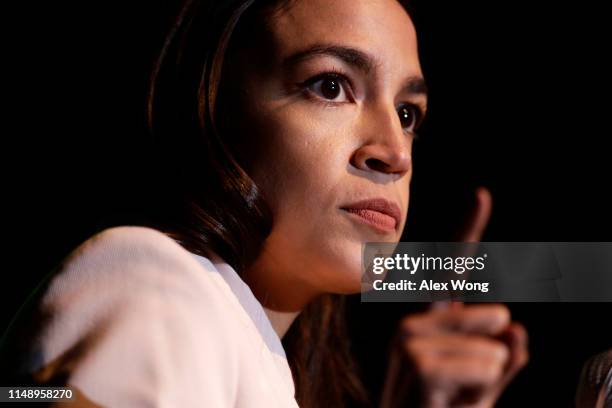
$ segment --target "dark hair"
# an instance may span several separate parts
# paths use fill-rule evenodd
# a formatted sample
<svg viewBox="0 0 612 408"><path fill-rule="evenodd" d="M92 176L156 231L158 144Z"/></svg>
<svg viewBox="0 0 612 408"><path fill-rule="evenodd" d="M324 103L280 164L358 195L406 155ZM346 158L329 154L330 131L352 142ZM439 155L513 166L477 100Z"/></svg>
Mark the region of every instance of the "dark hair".
<svg viewBox="0 0 612 408"><path fill-rule="evenodd" d="M216 98L220 84L223 59L231 34L239 18L254 1L221 1L187 0L165 42L153 69L149 90L147 112L148 125L161 153L160 160L167 164L166 169L170 172L165 184L168 199L164 201L163 214L158 219L164 222L166 231L193 252L206 256L211 250L239 271L254 260L271 228L270 213L255 184L238 163L216 127L217 119L223 112L214 113Z"/></svg>
<svg viewBox="0 0 612 408"><path fill-rule="evenodd" d="M148 96L147 117L149 129L161 148L160 160L168 171L166 195L169 206L163 206L159 227L192 252L207 256L212 251L220 256L240 273L256 259L272 226L271 214L260 191L244 169L227 123L232 123L232 104L223 95L227 66L225 59L231 50L244 48L253 29L260 29L271 15L290 5L291 0L187 0L172 27L153 69ZM296 397L301 407L344 406L347 401L366 403L367 397L358 378L356 367L350 356L344 316L344 295L324 295L306 307L283 338L296 386Z"/></svg>

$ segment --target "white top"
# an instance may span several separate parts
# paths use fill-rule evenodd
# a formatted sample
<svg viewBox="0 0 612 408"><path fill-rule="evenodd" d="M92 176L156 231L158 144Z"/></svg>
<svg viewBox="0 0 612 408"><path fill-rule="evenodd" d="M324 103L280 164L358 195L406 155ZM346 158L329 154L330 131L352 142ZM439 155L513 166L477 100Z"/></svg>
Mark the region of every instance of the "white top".
<svg viewBox="0 0 612 408"><path fill-rule="evenodd" d="M281 342L263 308L248 287L229 264L192 254L160 231L142 227L116 227L104 231L88 240L70 255L42 298L41 309L50 316L41 328L28 362L30 373L39 370L44 379L68 372L68 384L91 403L112 407L297 407L292 376Z"/></svg>

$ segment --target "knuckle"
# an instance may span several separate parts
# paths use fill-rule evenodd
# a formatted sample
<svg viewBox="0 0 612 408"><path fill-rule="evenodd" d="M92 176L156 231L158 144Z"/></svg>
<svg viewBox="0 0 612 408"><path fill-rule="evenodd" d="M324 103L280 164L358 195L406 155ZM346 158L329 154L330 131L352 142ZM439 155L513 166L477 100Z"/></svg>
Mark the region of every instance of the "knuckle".
<svg viewBox="0 0 612 408"><path fill-rule="evenodd" d="M465 343L469 342L470 349L479 353L479 354L483 354L498 361L505 362L509 358L510 352L507 346L500 341L481 336L469 336L464 341Z"/></svg>
<svg viewBox="0 0 612 408"><path fill-rule="evenodd" d="M493 306L495 311L496 315L497 322L501 325L506 325L510 322L511 314L507 306L500 304Z"/></svg>
<svg viewBox="0 0 612 408"><path fill-rule="evenodd" d="M410 315L403 318L400 323L400 329L404 335L408 336L413 335L418 333L418 329L421 318L419 315Z"/></svg>
<svg viewBox="0 0 612 408"><path fill-rule="evenodd" d="M502 374L502 364L496 360L492 359L487 361L483 365L483 379L488 383L493 383L499 380Z"/></svg>
<svg viewBox="0 0 612 408"><path fill-rule="evenodd" d="M503 363L507 361L510 353L507 346L500 342L496 341L491 341L489 344L491 355L498 361Z"/></svg>

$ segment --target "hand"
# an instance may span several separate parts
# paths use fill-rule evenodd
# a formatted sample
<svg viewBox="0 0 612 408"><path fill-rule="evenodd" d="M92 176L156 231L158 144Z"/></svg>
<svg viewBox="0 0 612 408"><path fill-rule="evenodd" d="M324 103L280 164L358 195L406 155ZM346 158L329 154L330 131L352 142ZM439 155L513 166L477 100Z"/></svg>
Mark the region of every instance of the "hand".
<svg viewBox="0 0 612 408"><path fill-rule="evenodd" d="M503 305L483 305L465 306L459 302L435 302L428 312L407 316L400 323L400 333L393 348L381 403L382 408L408 406L410 398L420 397L421 406L430 408L455 407L483 408L492 407L508 383L528 361L527 336L525 329L519 324L511 322L509 310ZM476 192L476 202L459 239L466 242L479 242L491 214L491 196L487 189L479 188ZM414 389L417 384L420 392Z"/></svg>
<svg viewBox="0 0 612 408"><path fill-rule="evenodd" d="M510 313L504 305L478 305L466 306L454 301L449 307L435 308L425 313L406 316L401 323L400 348L412 368L420 386L423 406L434 408L458 407L483 408L492 407L505 387L516 374L528 362L527 341L527 333L521 325L510 321Z"/></svg>

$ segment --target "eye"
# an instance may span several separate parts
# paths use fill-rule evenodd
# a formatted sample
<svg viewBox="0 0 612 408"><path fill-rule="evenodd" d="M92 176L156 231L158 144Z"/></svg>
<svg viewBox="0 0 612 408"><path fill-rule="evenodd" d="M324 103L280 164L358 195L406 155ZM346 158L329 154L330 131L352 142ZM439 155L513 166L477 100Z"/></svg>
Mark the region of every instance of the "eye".
<svg viewBox="0 0 612 408"><path fill-rule="evenodd" d="M415 106L411 104L401 104L397 109L398 117L399 115L401 125L403 129L410 132L414 132L420 120L421 114L420 109Z"/></svg>
<svg viewBox="0 0 612 408"><path fill-rule="evenodd" d="M346 90L347 84L347 79L341 75L333 73L326 73L317 76L307 81L304 85L309 91L322 98L328 101L339 102L348 102L349 100L348 96L349 92Z"/></svg>

